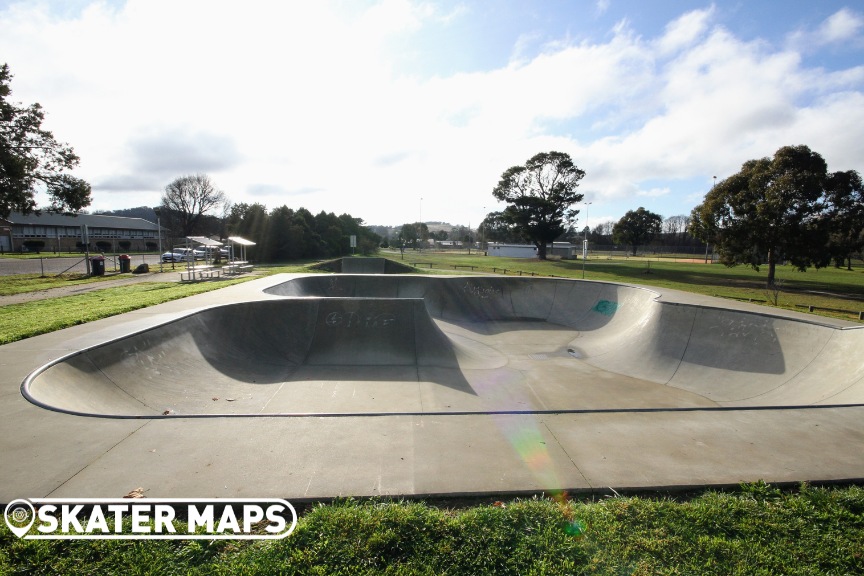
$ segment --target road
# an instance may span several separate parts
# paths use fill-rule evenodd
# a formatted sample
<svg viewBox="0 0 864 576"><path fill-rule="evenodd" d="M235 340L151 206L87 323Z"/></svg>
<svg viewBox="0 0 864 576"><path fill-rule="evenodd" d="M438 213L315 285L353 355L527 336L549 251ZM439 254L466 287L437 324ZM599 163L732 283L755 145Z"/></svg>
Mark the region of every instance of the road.
<svg viewBox="0 0 864 576"><path fill-rule="evenodd" d="M63 272L82 273L87 273L84 256L76 257L48 257L37 259L0 258L0 276L22 274L58 274ZM151 267L159 265L159 256L154 254L132 256L131 264L133 269L142 263L148 263ZM108 272L119 271L119 263L115 256L106 256L105 268ZM171 264L164 265L169 269Z"/></svg>

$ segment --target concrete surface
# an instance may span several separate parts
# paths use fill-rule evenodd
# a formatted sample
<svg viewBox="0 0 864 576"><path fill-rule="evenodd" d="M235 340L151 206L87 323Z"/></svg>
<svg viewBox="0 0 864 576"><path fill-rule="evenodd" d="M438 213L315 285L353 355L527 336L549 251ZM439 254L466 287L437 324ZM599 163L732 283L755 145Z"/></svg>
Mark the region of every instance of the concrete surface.
<svg viewBox="0 0 864 576"><path fill-rule="evenodd" d="M0 503L23 497L119 497L140 485L152 497L281 497L298 500L339 496L515 494L554 490L648 489L730 484L761 479L771 482L858 480L864 478L864 329L857 325L791 313L775 314L754 306L632 286L572 280L473 276L283 275L262 279L0 347Z"/></svg>

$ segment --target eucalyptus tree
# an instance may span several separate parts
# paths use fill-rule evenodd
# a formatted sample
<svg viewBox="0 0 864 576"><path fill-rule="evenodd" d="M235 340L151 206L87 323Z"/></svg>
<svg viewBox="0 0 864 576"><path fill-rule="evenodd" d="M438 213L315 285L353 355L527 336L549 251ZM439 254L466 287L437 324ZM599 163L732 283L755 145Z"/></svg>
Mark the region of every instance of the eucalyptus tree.
<svg viewBox="0 0 864 576"><path fill-rule="evenodd" d="M546 246L566 231L566 225L579 213L571 207L583 199L583 195L575 191L586 172L577 167L570 156L565 153L552 151L536 154L523 165L511 167L503 173L498 184L493 190L493 197L508 204L502 212L502 218L516 228L523 236L537 247L539 260L546 260Z"/></svg>
<svg viewBox="0 0 864 576"><path fill-rule="evenodd" d="M8 217L13 210L26 214L39 211L35 198L36 191L44 190L48 194L50 201L47 212L77 212L91 204L91 186L86 182L67 173L79 164L79 158L71 147L56 140L51 132L41 128L45 113L38 102L25 107L7 100L11 92L10 83L12 76L7 63L0 66L0 217Z"/></svg>
<svg viewBox="0 0 864 576"><path fill-rule="evenodd" d="M786 259L801 271L812 265L818 267L826 265L826 225L824 215L826 186L828 182L827 166L822 156L801 145L781 147L772 157L745 161L740 171L720 182L707 193L703 202L692 211L690 228L694 235L706 242L710 239L715 245L721 261L728 266L746 264L758 271L762 265L768 266L767 286L774 286L777 265Z"/></svg>
<svg viewBox="0 0 864 576"><path fill-rule="evenodd" d="M612 239L617 243L629 245L634 256L635 256L639 247L648 244L656 235L660 234L663 217L641 207L636 210L628 211L612 228Z"/></svg>

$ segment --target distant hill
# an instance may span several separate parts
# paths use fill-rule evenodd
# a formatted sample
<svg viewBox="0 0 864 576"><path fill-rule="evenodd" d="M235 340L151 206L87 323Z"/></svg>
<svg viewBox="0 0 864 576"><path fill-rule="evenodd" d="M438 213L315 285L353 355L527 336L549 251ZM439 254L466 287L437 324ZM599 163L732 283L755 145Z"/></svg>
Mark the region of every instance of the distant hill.
<svg viewBox="0 0 864 576"><path fill-rule="evenodd" d="M139 218L155 223L157 219L156 213L152 207L142 206L133 208L108 211L102 211L92 212L95 214L124 217Z"/></svg>

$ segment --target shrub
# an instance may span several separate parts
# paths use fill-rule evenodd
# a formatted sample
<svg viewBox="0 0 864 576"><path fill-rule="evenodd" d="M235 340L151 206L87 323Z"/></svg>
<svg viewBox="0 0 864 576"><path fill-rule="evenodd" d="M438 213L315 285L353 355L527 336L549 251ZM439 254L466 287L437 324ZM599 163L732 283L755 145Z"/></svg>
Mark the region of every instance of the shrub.
<svg viewBox="0 0 864 576"><path fill-rule="evenodd" d="M27 240L22 243L29 250L34 251L39 254L45 245L45 242L41 240Z"/></svg>

